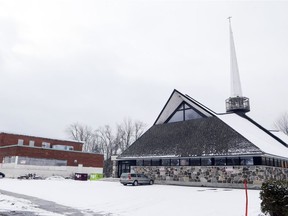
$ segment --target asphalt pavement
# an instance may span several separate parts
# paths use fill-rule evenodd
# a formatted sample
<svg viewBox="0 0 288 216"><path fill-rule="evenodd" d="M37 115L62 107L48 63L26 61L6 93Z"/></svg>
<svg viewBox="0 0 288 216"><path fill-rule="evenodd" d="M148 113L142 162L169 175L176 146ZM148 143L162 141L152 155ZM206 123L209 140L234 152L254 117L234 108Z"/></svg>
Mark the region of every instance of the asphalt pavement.
<svg viewBox="0 0 288 216"><path fill-rule="evenodd" d="M14 197L19 198L25 199L30 201L34 204L40 209L42 209L50 212L57 213L64 216L68 215L71 216L104 216L101 214L88 211L84 211L66 206L58 204L57 203L41 199L30 196L14 193L8 191L2 190L0 190L0 193L6 195ZM26 211L9 211L7 212L0 212L0 216L33 216L38 215L37 213Z"/></svg>

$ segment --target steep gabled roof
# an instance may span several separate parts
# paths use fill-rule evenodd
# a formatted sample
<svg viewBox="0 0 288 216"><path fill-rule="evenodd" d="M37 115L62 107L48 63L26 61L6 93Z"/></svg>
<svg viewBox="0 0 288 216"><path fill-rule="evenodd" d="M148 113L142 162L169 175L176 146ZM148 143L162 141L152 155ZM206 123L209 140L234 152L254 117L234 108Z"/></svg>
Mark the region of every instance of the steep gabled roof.
<svg viewBox="0 0 288 216"><path fill-rule="evenodd" d="M218 155L232 155L255 154L262 154L261 150L254 145L226 124L216 117L209 117L186 121L164 124L154 125L136 141L124 152L121 154L120 158L147 157L180 157Z"/></svg>
<svg viewBox="0 0 288 216"><path fill-rule="evenodd" d="M189 96L174 90L168 100L152 127L146 132L117 158L160 157L182 157L203 156L214 155L212 156L231 155L268 155L280 157L288 159L288 143L284 139L272 133L244 114L231 113L217 114ZM202 117L189 120L170 123L166 123L179 107L184 102L198 112Z"/></svg>
<svg viewBox="0 0 288 216"><path fill-rule="evenodd" d="M157 118L154 124L154 125L159 124L163 124L171 115L175 110L182 102L186 102L188 104L204 116L209 117L213 116L216 114L214 112L197 101L187 95L184 95L175 89L174 90L170 96L164 107Z"/></svg>
<svg viewBox="0 0 288 216"><path fill-rule="evenodd" d="M284 140L279 137L277 137L273 134L251 119L247 116L243 115L242 116L234 113L230 114L226 114L216 116L220 119L240 134L256 146L262 151L267 154L288 158L288 151L287 144Z"/></svg>

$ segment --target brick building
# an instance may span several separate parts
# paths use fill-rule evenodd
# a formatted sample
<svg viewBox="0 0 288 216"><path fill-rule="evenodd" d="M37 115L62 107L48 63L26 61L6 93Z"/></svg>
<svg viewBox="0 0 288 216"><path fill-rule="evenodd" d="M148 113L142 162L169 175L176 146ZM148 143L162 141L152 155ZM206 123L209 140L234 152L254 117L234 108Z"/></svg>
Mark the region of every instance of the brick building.
<svg viewBox="0 0 288 216"><path fill-rule="evenodd" d="M104 158L102 154L82 152L83 142L54 139L40 137L6 133L2 132L0 135L0 169L9 177L17 177L17 176L29 173L35 173L44 177L47 176L56 175L69 176L76 172L95 173L103 173L103 162Z"/></svg>

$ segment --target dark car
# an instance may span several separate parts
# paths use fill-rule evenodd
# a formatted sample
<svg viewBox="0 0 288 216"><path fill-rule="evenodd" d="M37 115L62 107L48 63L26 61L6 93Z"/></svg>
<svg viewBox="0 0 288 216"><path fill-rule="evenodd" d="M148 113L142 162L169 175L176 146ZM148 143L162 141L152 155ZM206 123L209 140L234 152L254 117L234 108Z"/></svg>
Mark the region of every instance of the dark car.
<svg viewBox="0 0 288 216"><path fill-rule="evenodd" d="M0 178L4 178L5 176L5 174L1 172L0 173Z"/></svg>
<svg viewBox="0 0 288 216"><path fill-rule="evenodd" d="M124 184L122 185L133 184L135 186L142 184L150 184L150 185L154 184L154 180L151 178L143 174L127 173L122 173L120 179L120 183Z"/></svg>

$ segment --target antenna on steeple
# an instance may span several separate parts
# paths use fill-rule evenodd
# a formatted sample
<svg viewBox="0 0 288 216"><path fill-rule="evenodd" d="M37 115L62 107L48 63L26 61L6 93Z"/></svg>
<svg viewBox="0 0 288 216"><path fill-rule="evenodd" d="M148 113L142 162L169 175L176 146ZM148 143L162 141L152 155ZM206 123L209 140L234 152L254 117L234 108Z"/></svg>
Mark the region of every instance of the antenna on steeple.
<svg viewBox="0 0 288 216"><path fill-rule="evenodd" d="M242 92L240 79L237 60L232 29L231 24L231 18L233 17L228 17L229 22L230 40L230 66L231 86L231 96L227 99L226 100L226 111L229 112L249 112L250 110L249 98L245 97L242 96Z"/></svg>

